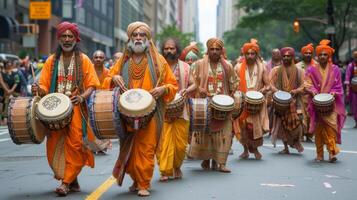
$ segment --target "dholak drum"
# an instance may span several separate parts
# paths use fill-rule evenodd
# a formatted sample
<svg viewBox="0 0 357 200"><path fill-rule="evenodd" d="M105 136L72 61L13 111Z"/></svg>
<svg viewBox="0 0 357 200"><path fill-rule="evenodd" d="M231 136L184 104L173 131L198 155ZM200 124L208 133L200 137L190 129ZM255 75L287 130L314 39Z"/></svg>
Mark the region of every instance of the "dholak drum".
<svg viewBox="0 0 357 200"><path fill-rule="evenodd" d="M214 95L210 103L212 118L216 119L217 120L226 120L229 115L234 108L235 107L233 98L227 95Z"/></svg>
<svg viewBox="0 0 357 200"><path fill-rule="evenodd" d="M120 117L120 114L118 110L119 100L120 93L119 88L114 88L114 91L104 90L97 90L93 92L87 102L88 102L89 120L91 127L94 133L98 139L114 139L119 137L123 132L123 128Z"/></svg>
<svg viewBox="0 0 357 200"><path fill-rule="evenodd" d="M243 110L244 104L244 96L243 92L239 91L236 91L234 94L235 107L234 108L232 112L232 118L234 119L238 117L239 117Z"/></svg>
<svg viewBox="0 0 357 200"><path fill-rule="evenodd" d="M318 114L323 116L324 115L329 115L334 109L334 105L335 100L333 96L331 94L325 93L320 93L322 94L318 94L313 97L313 104L315 109Z"/></svg>
<svg viewBox="0 0 357 200"><path fill-rule="evenodd" d="M210 118L209 99L207 98L191 98L190 100L189 98L190 112L190 131L193 132L207 132L210 120Z"/></svg>
<svg viewBox="0 0 357 200"><path fill-rule="evenodd" d="M43 141L45 136L49 132L44 126L35 116L35 112L37 104L40 100L40 97L36 96L34 97L21 97L13 98L10 100L8 112L8 122L7 122L9 133L13 142L16 144L39 144Z"/></svg>
<svg viewBox="0 0 357 200"><path fill-rule="evenodd" d="M71 122L73 114L73 106L71 101L69 97L61 93L52 93L43 97L39 102L36 110L36 114L38 118L48 129L53 130L59 130L64 128L68 126Z"/></svg>
<svg viewBox="0 0 357 200"><path fill-rule="evenodd" d="M119 111L123 120L131 127L135 130L138 130L147 126L151 119L155 113L156 109L156 102L152 95L148 91L141 89L130 89L122 94L119 99Z"/></svg>
<svg viewBox="0 0 357 200"><path fill-rule="evenodd" d="M264 97L262 93L257 91L248 91L247 93L246 91L244 102L245 100L245 108L248 113L252 115L257 114L259 113L262 108L264 100Z"/></svg>
<svg viewBox="0 0 357 200"><path fill-rule="evenodd" d="M353 92L357 92L357 77L353 77L351 80L351 84L350 82L351 85L351 88Z"/></svg>
<svg viewBox="0 0 357 200"><path fill-rule="evenodd" d="M177 119L182 116L184 110L185 100L181 95L177 93L175 96L174 100L167 105L166 110L165 116L165 120L169 121L173 121Z"/></svg>
<svg viewBox="0 0 357 200"><path fill-rule="evenodd" d="M274 109L276 113L282 115L286 113L289 109L290 105L291 100L292 102L292 97L290 93L288 92L282 91L278 90L280 91L275 92L273 96L273 103Z"/></svg>

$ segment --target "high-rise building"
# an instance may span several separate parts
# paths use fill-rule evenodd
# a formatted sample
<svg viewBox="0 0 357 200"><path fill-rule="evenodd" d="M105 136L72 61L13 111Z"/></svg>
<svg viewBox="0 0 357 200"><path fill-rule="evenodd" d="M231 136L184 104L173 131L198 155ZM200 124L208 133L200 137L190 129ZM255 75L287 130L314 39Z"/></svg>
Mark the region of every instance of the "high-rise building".
<svg viewBox="0 0 357 200"><path fill-rule="evenodd" d="M217 7L217 26L216 34L217 32L217 37L222 38L223 38L224 33L231 30L235 28L239 22L240 18L245 15L244 10L242 9L237 10L236 5L239 1L235 0L219 0Z"/></svg>
<svg viewBox="0 0 357 200"><path fill-rule="evenodd" d="M185 33L193 33L194 35L195 41L199 41L199 21L198 4L198 0L178 0L177 3L178 3L177 7L178 9L177 16L178 26L181 31Z"/></svg>

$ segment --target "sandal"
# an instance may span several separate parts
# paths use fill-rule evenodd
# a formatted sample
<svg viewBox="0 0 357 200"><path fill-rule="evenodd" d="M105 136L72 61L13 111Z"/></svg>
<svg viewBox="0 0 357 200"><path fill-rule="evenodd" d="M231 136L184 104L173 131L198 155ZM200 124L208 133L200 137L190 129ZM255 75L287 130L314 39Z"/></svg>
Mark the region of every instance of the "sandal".
<svg viewBox="0 0 357 200"><path fill-rule="evenodd" d="M181 172L180 168L177 168L174 173L174 179L182 179L182 170Z"/></svg>
<svg viewBox="0 0 357 200"><path fill-rule="evenodd" d="M140 189L137 194L137 195L141 197L145 197L150 196L150 192L146 189Z"/></svg>
<svg viewBox="0 0 357 200"><path fill-rule="evenodd" d="M70 191L68 185L64 183L62 183L60 187L59 185L58 189L57 187L55 191L58 195L59 196L63 196L61 197L67 196L67 195L69 192Z"/></svg>
<svg viewBox="0 0 357 200"><path fill-rule="evenodd" d="M159 180L161 182L165 182L169 180L169 177L167 176L161 176Z"/></svg>
<svg viewBox="0 0 357 200"><path fill-rule="evenodd" d="M210 161L208 160L203 160L201 164L201 167L205 170L209 170L210 168Z"/></svg>
<svg viewBox="0 0 357 200"><path fill-rule="evenodd" d="M137 192L138 190L137 185L135 182L129 187L129 191L132 192Z"/></svg>
<svg viewBox="0 0 357 200"><path fill-rule="evenodd" d="M80 186L78 182L77 177L73 182L69 184L69 190L72 192L80 192L81 191Z"/></svg>

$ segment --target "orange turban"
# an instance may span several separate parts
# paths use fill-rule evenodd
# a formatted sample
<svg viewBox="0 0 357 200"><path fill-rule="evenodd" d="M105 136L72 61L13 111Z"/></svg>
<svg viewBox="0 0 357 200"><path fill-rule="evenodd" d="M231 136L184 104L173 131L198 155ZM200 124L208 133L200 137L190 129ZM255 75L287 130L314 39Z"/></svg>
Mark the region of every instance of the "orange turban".
<svg viewBox="0 0 357 200"><path fill-rule="evenodd" d="M64 22L63 22L57 25L57 31L56 35L58 40L64 32L68 30L70 30L73 34L76 39L76 42L80 42L81 40L79 36L79 30L77 24L73 23L71 23L66 21Z"/></svg>
<svg viewBox="0 0 357 200"><path fill-rule="evenodd" d="M245 54L249 51L248 50L252 49L253 50L257 53L259 53L260 49L258 43L259 42L255 39L250 39L252 40L248 43L245 43L242 48L242 53Z"/></svg>
<svg viewBox="0 0 357 200"><path fill-rule="evenodd" d="M310 50L312 54L314 52L314 48L312 43L311 43L307 44L307 45L302 47L301 50L301 54L303 54L308 50Z"/></svg>
<svg viewBox="0 0 357 200"><path fill-rule="evenodd" d="M130 38L132 34L135 30L139 28L146 33L147 38L150 39L151 39L151 30L149 26L146 23L138 21L136 22L134 22L128 25L127 31L127 35L129 39Z"/></svg>
<svg viewBox="0 0 357 200"><path fill-rule="evenodd" d="M330 58L331 58L335 50L331 47L329 46L330 40L324 39L322 40L321 40L319 44L316 48L316 54L319 55L322 51L326 51Z"/></svg>
<svg viewBox="0 0 357 200"><path fill-rule="evenodd" d="M194 54L198 55L199 51L199 49L196 44L197 43L192 43L192 44L184 48L179 58L179 59L184 61L188 53L192 51Z"/></svg>
<svg viewBox="0 0 357 200"><path fill-rule="evenodd" d="M207 41L206 45L208 49L212 47L214 45L218 45L222 50L224 46L224 45L223 41L221 39L217 38L211 38Z"/></svg>

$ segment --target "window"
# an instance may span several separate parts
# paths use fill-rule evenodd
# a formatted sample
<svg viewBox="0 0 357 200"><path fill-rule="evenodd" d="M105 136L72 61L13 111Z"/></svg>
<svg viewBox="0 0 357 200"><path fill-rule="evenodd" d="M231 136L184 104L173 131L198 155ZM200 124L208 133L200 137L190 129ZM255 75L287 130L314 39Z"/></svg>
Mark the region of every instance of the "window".
<svg viewBox="0 0 357 200"><path fill-rule="evenodd" d="M107 0L101 0L101 11L103 15L106 15L107 14L106 10L107 12Z"/></svg>
<svg viewBox="0 0 357 200"><path fill-rule="evenodd" d="M73 17L72 8L72 0L63 0L62 7L63 7L62 14L63 18L71 18Z"/></svg>
<svg viewBox="0 0 357 200"><path fill-rule="evenodd" d="M96 10L100 10L100 0L94 0L94 9Z"/></svg>

